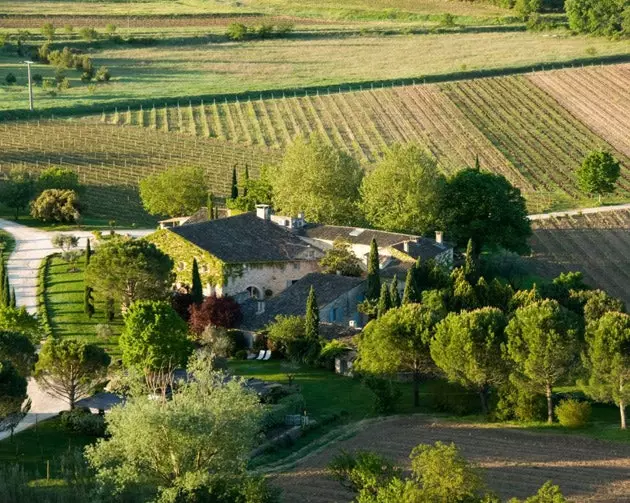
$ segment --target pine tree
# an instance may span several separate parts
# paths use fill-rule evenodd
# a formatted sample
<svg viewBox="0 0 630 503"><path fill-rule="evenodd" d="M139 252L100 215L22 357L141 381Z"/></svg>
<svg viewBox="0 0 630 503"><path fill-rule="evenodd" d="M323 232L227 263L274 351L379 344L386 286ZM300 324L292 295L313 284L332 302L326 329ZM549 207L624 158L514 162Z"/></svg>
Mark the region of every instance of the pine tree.
<svg viewBox="0 0 630 503"><path fill-rule="evenodd" d="M95 309L92 294L92 288L88 286L85 286L84 293L84 311L90 319L94 315Z"/></svg>
<svg viewBox="0 0 630 503"><path fill-rule="evenodd" d="M12 308L16 308L17 304L16 297L15 288L12 288L11 290L10 301L9 306Z"/></svg>
<svg viewBox="0 0 630 503"><path fill-rule="evenodd" d="M238 184L236 166L233 167L232 176L231 197L231 199L235 200L238 196L239 195L238 190Z"/></svg>
<svg viewBox="0 0 630 503"><path fill-rule="evenodd" d="M311 286L306 306L305 325L305 331L306 339L311 341L319 339L319 311L314 288Z"/></svg>
<svg viewBox="0 0 630 503"><path fill-rule="evenodd" d="M92 253L91 248L91 242L89 238L87 240L85 255L85 263L86 269L88 265L89 265Z"/></svg>
<svg viewBox="0 0 630 503"><path fill-rule="evenodd" d="M245 166L244 178L243 189L242 194L244 198L247 194L247 189L249 178L249 171L247 163Z"/></svg>
<svg viewBox="0 0 630 503"><path fill-rule="evenodd" d="M401 306L401 300L400 295L398 289L398 282L397 277L395 274L390 285L390 299L392 308L396 308Z"/></svg>
<svg viewBox="0 0 630 503"><path fill-rule="evenodd" d="M377 318L381 317L392 307L391 302L389 290L387 284L383 283L381 288L380 295L377 307Z"/></svg>
<svg viewBox="0 0 630 503"><path fill-rule="evenodd" d="M378 251L378 246L376 241L373 237L371 244L368 260L368 266L366 290L366 298L369 300L375 301L379 298L381 289L379 256Z"/></svg>
<svg viewBox="0 0 630 503"><path fill-rule="evenodd" d="M197 261L194 257L192 267L191 296L194 304L199 305L203 302L203 289Z"/></svg>
<svg viewBox="0 0 630 503"><path fill-rule="evenodd" d="M210 192L208 195L207 202L207 216L208 220L213 220L215 219L214 204L214 197L213 193Z"/></svg>
<svg viewBox="0 0 630 503"><path fill-rule="evenodd" d="M404 305L418 302L418 292L416 286L416 278L415 280L416 272L416 266L414 263L407 272L407 273L403 295L402 304Z"/></svg>
<svg viewBox="0 0 630 503"><path fill-rule="evenodd" d="M464 268L464 273L468 281L474 283L476 279L477 273L477 268L475 259L474 248L474 244L472 238L468 242L466 250L466 254Z"/></svg>

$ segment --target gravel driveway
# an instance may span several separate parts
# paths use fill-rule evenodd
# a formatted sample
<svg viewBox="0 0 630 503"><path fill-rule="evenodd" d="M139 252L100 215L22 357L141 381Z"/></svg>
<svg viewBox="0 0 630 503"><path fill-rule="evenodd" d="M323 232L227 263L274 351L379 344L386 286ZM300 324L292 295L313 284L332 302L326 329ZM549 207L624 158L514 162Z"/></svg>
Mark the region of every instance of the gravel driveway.
<svg viewBox="0 0 630 503"><path fill-rule="evenodd" d="M11 286L15 289L17 306L25 306L30 313L37 313L37 276L40 263L47 255L60 251L52 246L52 238L59 232L48 232L29 227L10 221L0 219L0 229L7 231L13 236L16 242L15 248L9 259L7 266ZM15 431L20 431L34 425L36 421L40 421L54 416L68 407L66 403L49 395L41 389L33 379L29 379L28 394L32 401L32 405L29 413ZM93 234L88 231L69 231L62 233L74 235L80 238L79 247L84 249L88 238L93 238ZM120 234L130 235L134 237L143 237L154 231L134 229L116 231ZM1 432L0 440L9 436L9 432Z"/></svg>

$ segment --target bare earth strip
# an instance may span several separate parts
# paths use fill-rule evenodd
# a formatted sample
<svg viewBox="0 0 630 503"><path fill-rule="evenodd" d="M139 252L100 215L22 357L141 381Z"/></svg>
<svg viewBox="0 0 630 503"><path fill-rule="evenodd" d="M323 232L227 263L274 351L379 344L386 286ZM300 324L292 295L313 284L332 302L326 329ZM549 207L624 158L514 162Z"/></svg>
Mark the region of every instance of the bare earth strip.
<svg viewBox="0 0 630 503"><path fill-rule="evenodd" d="M595 67L576 70L561 70L532 74L527 78L551 96L575 117L581 121L625 155L630 157L630 64L622 64L604 68Z"/></svg>
<svg viewBox="0 0 630 503"><path fill-rule="evenodd" d="M532 257L529 261L536 271L545 276L562 272L579 270L583 272L587 281L593 286L603 289L620 298L630 306L630 209L597 213L573 214L566 217L554 217L532 221L534 236L530 243L533 251Z"/></svg>
<svg viewBox="0 0 630 503"><path fill-rule="evenodd" d="M312 456L306 458L290 471L276 475L275 484L283 489L284 502L323 503L349 502L353 497L339 483L329 478L325 469L329 461L340 451L372 450L383 454L409 467L409 454L413 447L421 443L454 442L466 458L483 468L488 486L502 498L523 497L533 494L546 481L551 479L571 501L604 503L627 502L630 491L630 445L609 443L576 436L537 434L511 428L435 422L430 418L422 416L409 416L389 419L373 423L352 438L339 442Z"/></svg>

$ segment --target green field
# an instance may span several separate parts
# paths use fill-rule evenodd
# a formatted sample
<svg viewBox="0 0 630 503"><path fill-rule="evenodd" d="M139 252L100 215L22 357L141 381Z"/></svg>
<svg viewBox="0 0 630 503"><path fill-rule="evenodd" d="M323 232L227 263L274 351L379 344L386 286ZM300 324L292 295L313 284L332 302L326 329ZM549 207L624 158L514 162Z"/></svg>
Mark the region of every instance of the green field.
<svg viewBox="0 0 630 503"><path fill-rule="evenodd" d="M96 343L103 347L114 358L119 357L118 336L122 328L122 321L119 313L110 325L115 335L107 339L97 337L96 325L107 323L104 302L96 298L96 313L90 320L83 310L84 280L84 265L81 258L77 264L78 270L74 272L69 271L69 265L56 255L51 260L46 282L44 297L53 334L57 337L68 337L80 339L90 343Z"/></svg>

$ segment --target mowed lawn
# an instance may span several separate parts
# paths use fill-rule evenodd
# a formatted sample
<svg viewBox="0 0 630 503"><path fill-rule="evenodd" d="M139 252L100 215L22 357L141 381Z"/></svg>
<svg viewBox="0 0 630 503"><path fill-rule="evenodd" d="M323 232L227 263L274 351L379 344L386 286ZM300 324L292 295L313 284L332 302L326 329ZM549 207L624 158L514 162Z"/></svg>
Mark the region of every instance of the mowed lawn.
<svg viewBox="0 0 630 503"><path fill-rule="evenodd" d="M90 319L84 312L84 263L82 257L77 263L76 270L71 270L70 265L57 256L52 258L46 280L45 299L53 333L60 337L70 337L98 344L108 351L113 358L119 356L118 337L122 328L122 321L119 313L110 325L113 331L114 335L108 338L97 337L96 327L100 324L107 324L104 302L96 300L96 314Z"/></svg>
<svg viewBox="0 0 630 503"><path fill-rule="evenodd" d="M101 48L88 51L96 66L106 65L113 77L109 83L95 85L90 92L77 71L66 72L72 86L53 98L40 88L35 89L36 109L43 113L50 108L70 108L78 105L87 106L99 113L131 100L162 106L161 98L181 98L183 104L198 97L205 97L206 101L217 95L233 93L302 88L312 86L335 86L340 84L402 79L421 79L431 76L450 76L461 73L517 67L539 67L542 63L559 65L579 59L626 55L630 52L630 41L568 35L561 31L554 34L498 31L489 33L457 33L398 35L312 36L295 34L291 38L238 42L215 42L209 39L177 37L176 33L165 34L166 39L151 47L135 47L107 44ZM10 72L17 76L17 85L0 87L0 110L23 110L28 104L25 67L17 55L0 55L0 79ZM55 70L51 66L36 64L32 71L52 79Z"/></svg>

